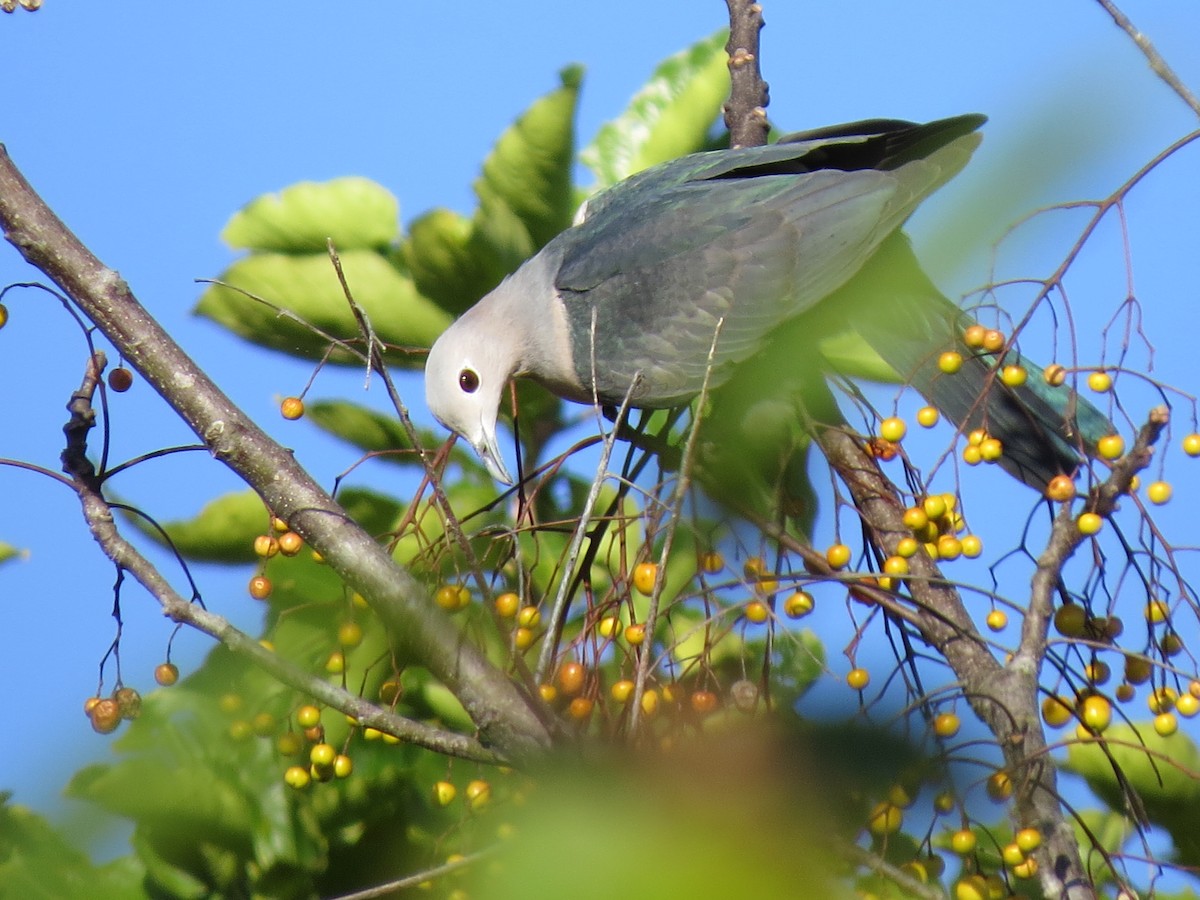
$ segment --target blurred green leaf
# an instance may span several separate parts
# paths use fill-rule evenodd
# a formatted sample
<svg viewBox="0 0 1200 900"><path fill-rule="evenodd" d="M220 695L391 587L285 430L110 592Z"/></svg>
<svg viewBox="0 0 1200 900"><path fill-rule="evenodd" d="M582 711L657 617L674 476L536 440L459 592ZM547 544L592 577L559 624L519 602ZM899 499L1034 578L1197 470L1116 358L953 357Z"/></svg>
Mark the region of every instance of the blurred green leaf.
<svg viewBox="0 0 1200 900"><path fill-rule="evenodd" d="M324 253L330 238L339 252L387 247L398 235L399 208L396 198L386 189L369 179L358 177L344 177L325 182L300 182L275 193L260 196L235 213L222 231L221 238L233 248L290 253Z"/></svg>
<svg viewBox="0 0 1200 900"><path fill-rule="evenodd" d="M1200 769L1200 748L1182 731L1165 738L1157 733L1149 722L1112 726L1104 732L1104 748L1094 741L1070 743L1065 769L1083 776L1095 793L1115 811L1124 812L1127 808L1122 779L1136 791L1141 804L1151 821L1167 830L1174 841L1179 861L1187 865L1200 865L1200 782L1195 778ZM1120 769L1121 778L1117 777L1114 765Z"/></svg>
<svg viewBox="0 0 1200 900"><path fill-rule="evenodd" d="M0 897L24 900L58 900L71 897L86 897L90 900L123 900L144 896L141 887L143 869L134 858L125 857L101 866L94 866L85 854L76 848L47 822L26 807L9 803L7 795L0 795Z"/></svg>
<svg viewBox="0 0 1200 900"><path fill-rule="evenodd" d="M419 457L410 452L388 453L383 451L410 451L414 449L405 430L396 416L380 413L346 401L325 400L306 404L305 418L323 430L340 438L367 452L383 454L377 458L394 463L419 463ZM433 446L440 442L430 429L418 429L418 437L425 446Z"/></svg>
<svg viewBox="0 0 1200 900"><path fill-rule="evenodd" d="M223 495L205 504L197 515L191 518L160 523L177 550L188 559L228 563L241 563L254 561L253 539L269 529L270 517L262 500L251 489ZM161 534L138 516L133 520L144 533L161 542Z"/></svg>
<svg viewBox="0 0 1200 900"><path fill-rule="evenodd" d="M448 312L458 314L470 307L496 283L491 272L483 262L473 243L473 221L449 209L437 208L425 213L410 224L408 238L400 245L400 253L420 292Z"/></svg>
<svg viewBox="0 0 1200 900"><path fill-rule="evenodd" d="M704 148L708 134L729 92L729 80L726 50L727 31L723 29L668 58L658 66L650 79L634 97L622 115L604 125L590 144L580 152L580 159L596 176L595 190L607 188L648 167Z"/></svg>
<svg viewBox="0 0 1200 900"><path fill-rule="evenodd" d="M19 558L27 558L28 552L0 540L0 563L7 562Z"/></svg>
<svg viewBox="0 0 1200 900"><path fill-rule="evenodd" d="M574 116L583 73L582 67L572 66L560 71L561 87L536 101L500 137L483 165L483 174L474 186L483 210L498 204L509 210L524 227L534 248L539 248L569 225L574 211L571 189L571 169L574 151Z"/></svg>
<svg viewBox="0 0 1200 900"><path fill-rule="evenodd" d="M312 331L304 322L339 340L359 341L359 330L330 260L326 254L293 255L263 252L238 260L221 277L222 284L209 285L194 310L253 343L304 358L324 359L330 340ZM450 316L418 292L411 279L398 270L383 256L371 250L351 250L340 253L341 263L355 301L366 314L379 339L400 347L428 347L450 322ZM420 364L424 357L399 353L390 355L390 361L411 366ZM362 365L360 359L339 350L329 358L336 363ZM279 313L275 307L289 310L303 321ZM250 298L243 291L263 299L272 307Z"/></svg>

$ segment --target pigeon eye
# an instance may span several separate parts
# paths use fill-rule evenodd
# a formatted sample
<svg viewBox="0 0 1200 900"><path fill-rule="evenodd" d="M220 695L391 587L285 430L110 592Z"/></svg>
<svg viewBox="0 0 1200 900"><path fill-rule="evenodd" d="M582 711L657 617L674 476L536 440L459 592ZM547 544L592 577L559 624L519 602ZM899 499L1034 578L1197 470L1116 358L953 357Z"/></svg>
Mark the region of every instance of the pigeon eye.
<svg viewBox="0 0 1200 900"><path fill-rule="evenodd" d="M470 369L465 369L460 372L458 382L460 387L465 393L472 394L478 389L480 383L478 374Z"/></svg>

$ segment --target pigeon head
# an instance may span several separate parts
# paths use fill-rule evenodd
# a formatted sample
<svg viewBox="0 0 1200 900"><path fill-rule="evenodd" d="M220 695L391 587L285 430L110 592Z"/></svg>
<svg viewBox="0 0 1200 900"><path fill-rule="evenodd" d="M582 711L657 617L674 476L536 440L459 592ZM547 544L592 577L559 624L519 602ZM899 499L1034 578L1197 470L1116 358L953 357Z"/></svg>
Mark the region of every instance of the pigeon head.
<svg viewBox="0 0 1200 900"><path fill-rule="evenodd" d="M430 411L444 426L461 436L474 448L493 478L505 484L513 483L499 450L496 432L498 410L502 391L517 368L514 343L504 341L487 327L487 316L478 312L487 308L478 305L457 321L438 338L431 349L426 363L425 376L426 400Z"/></svg>

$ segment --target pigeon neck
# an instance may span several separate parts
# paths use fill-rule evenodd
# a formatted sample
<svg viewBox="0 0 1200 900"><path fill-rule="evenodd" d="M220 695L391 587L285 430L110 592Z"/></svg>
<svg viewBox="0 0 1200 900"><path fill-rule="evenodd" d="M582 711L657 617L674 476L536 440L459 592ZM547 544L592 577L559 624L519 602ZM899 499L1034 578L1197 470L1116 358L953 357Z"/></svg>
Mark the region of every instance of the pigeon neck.
<svg viewBox="0 0 1200 900"><path fill-rule="evenodd" d="M495 313L503 328L516 336L512 375L532 377L556 393L567 396L577 396L585 393L573 366L570 337L565 310L554 285L554 277L562 256L550 245L523 265L500 285L492 295L496 304Z"/></svg>

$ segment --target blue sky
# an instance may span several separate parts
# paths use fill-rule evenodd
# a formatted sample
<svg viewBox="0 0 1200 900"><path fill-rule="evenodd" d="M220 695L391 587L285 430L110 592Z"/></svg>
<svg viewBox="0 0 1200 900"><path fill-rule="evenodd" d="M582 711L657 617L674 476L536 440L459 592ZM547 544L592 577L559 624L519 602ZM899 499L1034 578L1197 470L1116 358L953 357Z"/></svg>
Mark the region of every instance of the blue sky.
<svg viewBox="0 0 1200 900"><path fill-rule="evenodd" d="M277 398L303 388L309 367L254 350L188 314L200 290L192 279L217 276L233 257L217 235L231 213L252 197L296 181L354 174L374 178L398 195L405 221L435 204L470 211L470 183L496 135L535 97L555 87L560 67L578 61L588 67L578 125L582 141L620 110L659 60L724 24L720 0L404 3L111 4L46 0L43 11L0 17L0 53L7 79L0 101L0 140L37 190L96 253L125 277L143 302L236 400L290 445L326 484L352 461L345 449L278 418ZM872 116L926 119L969 111L988 113L987 138L975 163L913 223L919 245L938 246L938 212L968 204L988 242L1020 215L1041 204L1105 195L1168 143L1197 126L1193 115L1150 72L1130 42L1093 3L1004 2L811 3L767 0L763 55L774 121L789 130ZM88 537L70 492L29 474L0 468L0 538L31 551L28 561L0 569L0 611L6 636L0 681L8 686L10 737L0 748L0 787L43 810L57 810L56 791L82 760L105 757L109 740L93 735L80 711L109 640L112 572ZM1156 375L1195 388L1194 335L1198 323L1194 269L1199 151L1193 148L1146 182L1128 204L1135 285L1156 350ZM56 467L66 400L83 370L80 335L55 303L29 291L11 299L12 321L0 338L0 455ZM239 486L230 475L198 460L175 459L115 485L117 492L168 519L193 513L207 498ZM1125 262L1115 228L1100 234L1071 296L1086 357L1096 359L1100 329L1125 295ZM1189 0L1128 0L1125 9L1193 87L1200 87L1200 7ZM141 384L116 408L115 458L192 440ZM125 596L125 679L146 689L171 632L149 598L132 589ZM953 295L987 279L987 254L950 242L930 252L932 268ZM210 606L253 629L259 614L242 589L245 575L200 569ZM1044 274L1076 230L1028 230L1000 256L1019 260L1025 274ZM1200 502L1200 466L1177 481L1176 538L1186 544L1185 506ZM7 246L0 248L0 284L38 278ZM318 395L362 394L360 373L322 378ZM175 654L184 669L199 660L208 642L184 635Z"/></svg>

